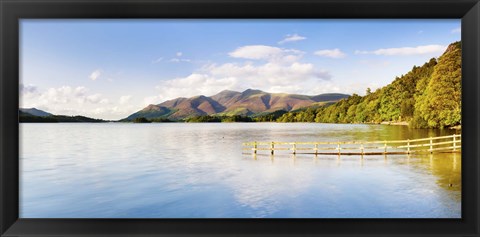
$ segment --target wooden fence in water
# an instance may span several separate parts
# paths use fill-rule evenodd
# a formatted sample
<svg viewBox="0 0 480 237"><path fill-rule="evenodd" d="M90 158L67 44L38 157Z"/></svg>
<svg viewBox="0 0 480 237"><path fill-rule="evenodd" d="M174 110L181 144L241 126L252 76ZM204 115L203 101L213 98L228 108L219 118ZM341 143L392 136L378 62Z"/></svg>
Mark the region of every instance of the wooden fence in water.
<svg viewBox="0 0 480 237"><path fill-rule="evenodd" d="M267 151L273 154L278 151L286 151L295 154L314 154L337 155L370 155L403 154L420 153L449 152L461 152L461 134L456 135L433 137L409 140L374 141L326 142L251 142L243 143L243 150L250 151L255 154L259 151Z"/></svg>

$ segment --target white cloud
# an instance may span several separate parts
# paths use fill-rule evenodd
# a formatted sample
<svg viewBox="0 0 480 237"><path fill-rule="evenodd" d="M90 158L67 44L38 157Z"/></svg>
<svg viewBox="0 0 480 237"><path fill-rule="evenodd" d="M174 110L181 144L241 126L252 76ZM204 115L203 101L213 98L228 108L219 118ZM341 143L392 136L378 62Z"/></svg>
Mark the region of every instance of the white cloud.
<svg viewBox="0 0 480 237"><path fill-rule="evenodd" d="M294 62L288 65L275 63L276 62L271 62L256 66L250 63L242 64L227 63L219 65L213 64L207 66L202 69L205 70L211 75L218 77L232 77L241 78L243 82L248 82L251 84L260 86L268 82L271 84L290 84L294 81L298 81L309 78L313 78L327 80L331 78L330 74L325 70L316 69L313 64L307 63Z"/></svg>
<svg viewBox="0 0 480 237"><path fill-rule="evenodd" d="M101 70L99 69L97 69L91 73L89 77L90 79L94 81L98 79L101 75Z"/></svg>
<svg viewBox="0 0 480 237"><path fill-rule="evenodd" d="M116 120L126 117L142 108L143 104L132 102L133 96L129 95L121 96L118 100L111 101L103 95L99 93L91 93L88 88L81 86L77 87L63 86L55 88L41 89L31 85L27 86L21 85L20 102L20 108L35 108L59 115L82 115L94 118L98 118Z"/></svg>
<svg viewBox="0 0 480 237"><path fill-rule="evenodd" d="M176 57L170 59L169 62L177 63L184 62L191 62L191 60L189 59L181 58L183 54L182 52L178 52L174 55L176 55Z"/></svg>
<svg viewBox="0 0 480 237"><path fill-rule="evenodd" d="M250 88L275 93L286 93L307 94L312 95L330 92L345 92L344 88L340 87L330 80L332 77L329 71L318 67L313 64L301 62L304 52L294 49L287 49L265 45L247 45L236 49L229 53L229 56L238 59L246 59L242 62L222 63L217 64L209 62L202 67L185 76L166 80L161 80L156 87L158 93L143 98L144 106L150 104L158 104L170 99L181 97L190 97L200 95L211 96L223 90L243 91ZM342 51L333 49L327 55L337 57L342 57Z"/></svg>
<svg viewBox="0 0 480 237"><path fill-rule="evenodd" d="M161 94L153 96L148 97L144 98L145 104L157 104L165 100L169 99L173 99L179 97L190 97L198 95L212 95L217 93L225 89L234 88L238 83L238 79L232 77L220 78L216 78L206 74L194 73L186 77L181 78L177 78L161 82L156 88Z"/></svg>
<svg viewBox="0 0 480 237"><path fill-rule="evenodd" d="M337 48L333 49L331 49L319 50L313 53L316 54L314 55L320 56L332 58L337 58L335 59L342 58L346 57L346 54L339 49Z"/></svg>
<svg viewBox="0 0 480 237"><path fill-rule="evenodd" d="M122 105L118 106L98 107L91 111L92 117L100 117L105 119L116 120L124 118L137 111L138 111L141 106L127 105Z"/></svg>
<svg viewBox="0 0 480 237"><path fill-rule="evenodd" d="M317 91L312 90L312 84L316 85L320 85L325 81L331 78L330 73L326 70L318 68L310 63L303 63L299 61L303 55L303 52L292 49L283 49L275 47L260 45L251 45L238 48L229 54L232 58L262 60L254 62L250 61L246 61L242 63L228 63L218 64L212 63L205 65L198 70L184 77L176 78L160 82L156 88L160 93L156 95L144 98L145 104L158 104L165 100L181 97L189 97L197 95L203 95L210 96L226 89L240 91L251 88L258 89L270 92L278 92L312 94L317 94Z"/></svg>
<svg viewBox="0 0 480 237"><path fill-rule="evenodd" d="M295 34L291 35L286 35L286 37L282 40L277 43L279 44L283 44L289 42L299 41L307 39L306 38L306 37L298 35L299 34Z"/></svg>
<svg viewBox="0 0 480 237"><path fill-rule="evenodd" d="M293 49L284 49L276 47L269 46L263 45L249 45L247 46L240 47L233 51L229 53L229 57L230 56L234 58L238 58L256 60L263 60L279 62L291 62L296 61L301 58L305 54L302 51Z"/></svg>
<svg viewBox="0 0 480 237"><path fill-rule="evenodd" d="M37 88L36 86L32 85L26 85L20 84L20 93L23 94L29 94L36 93L38 89Z"/></svg>
<svg viewBox="0 0 480 237"><path fill-rule="evenodd" d="M461 33L461 27L457 27L457 28L451 30L451 32L452 34L457 33Z"/></svg>
<svg viewBox="0 0 480 237"><path fill-rule="evenodd" d="M158 104L164 101L164 96L160 95L155 95L157 96L153 96L145 97L143 103L144 101L144 105L142 106L146 106L152 104Z"/></svg>
<svg viewBox="0 0 480 237"><path fill-rule="evenodd" d="M263 59L270 59L276 57L283 54L283 50L277 47L274 47L262 45L248 45L250 46L245 46L237 48L237 49L232 52L229 53L230 56L236 58L252 59L256 60Z"/></svg>
<svg viewBox="0 0 480 237"><path fill-rule="evenodd" d="M189 59L176 58L172 58L171 60L170 58L170 62L178 63L181 62L191 62L191 60Z"/></svg>
<svg viewBox="0 0 480 237"><path fill-rule="evenodd" d="M121 96L119 100L119 104L123 105L126 104L131 100L132 96L130 95L124 95L126 96Z"/></svg>
<svg viewBox="0 0 480 237"><path fill-rule="evenodd" d="M23 90L20 96L20 107L25 108L31 108L33 107L46 110L46 111L54 114L77 115L81 114L89 116L88 115L91 111L90 109L101 105L108 104L109 100L99 93L89 94L89 90L83 86L77 87L64 86L56 88L50 88L43 91L38 89L32 90Z"/></svg>
<svg viewBox="0 0 480 237"><path fill-rule="evenodd" d="M109 102L108 99L102 98L102 95L100 94L94 94L85 97L85 100L81 101L81 103L90 102L88 103L97 104L107 104Z"/></svg>
<svg viewBox="0 0 480 237"><path fill-rule="evenodd" d="M163 57L160 57L156 59L151 62L152 64L156 64L161 62L162 60L163 62Z"/></svg>
<svg viewBox="0 0 480 237"><path fill-rule="evenodd" d="M408 56L413 55L434 54L438 54L443 52L446 50L447 46L441 45L425 45L423 46L411 47L391 48L387 48L379 49L372 51L363 51L357 50L356 49L355 54L372 54L376 55L393 56Z"/></svg>

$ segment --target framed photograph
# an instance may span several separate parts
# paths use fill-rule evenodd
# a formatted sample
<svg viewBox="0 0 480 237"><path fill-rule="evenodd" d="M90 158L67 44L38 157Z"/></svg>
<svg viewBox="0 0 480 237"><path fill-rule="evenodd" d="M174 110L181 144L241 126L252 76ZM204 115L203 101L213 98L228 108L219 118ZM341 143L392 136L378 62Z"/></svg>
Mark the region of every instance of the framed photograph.
<svg viewBox="0 0 480 237"><path fill-rule="evenodd" d="M212 235L233 236L255 235L370 236L479 236L479 109L480 5L477 0L413 1L282 1L278 0L256 1L68 0L4 1L0 3L1 20L0 141L1 175L0 236L118 236Z"/></svg>

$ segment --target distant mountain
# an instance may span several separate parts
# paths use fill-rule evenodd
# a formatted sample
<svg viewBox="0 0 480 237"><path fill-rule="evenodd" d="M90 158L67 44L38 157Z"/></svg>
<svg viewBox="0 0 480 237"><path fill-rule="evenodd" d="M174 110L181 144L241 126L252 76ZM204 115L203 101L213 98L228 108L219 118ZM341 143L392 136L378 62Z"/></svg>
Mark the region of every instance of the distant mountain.
<svg viewBox="0 0 480 237"><path fill-rule="evenodd" d="M259 90L248 89L240 92L225 90L215 95L209 97L201 95L188 98L181 97L155 105L152 104L124 119L129 121L137 118L144 117L148 119L154 119L158 118L167 119L178 120L194 116L211 115L220 115L231 116L235 115L254 116L277 111L279 110L290 111L317 105L322 105L329 102L335 102L341 99L349 97L347 94L331 93L312 96L294 94L278 93L270 93Z"/></svg>
<svg viewBox="0 0 480 237"><path fill-rule="evenodd" d="M20 108L20 111L26 113L27 113L34 116L45 117L50 116L53 114L34 108Z"/></svg>
<svg viewBox="0 0 480 237"><path fill-rule="evenodd" d="M104 120L91 118L83 116L74 116L58 115L54 115L50 113L34 108L29 109L19 108L19 121L26 123L45 123L68 122L107 122Z"/></svg>

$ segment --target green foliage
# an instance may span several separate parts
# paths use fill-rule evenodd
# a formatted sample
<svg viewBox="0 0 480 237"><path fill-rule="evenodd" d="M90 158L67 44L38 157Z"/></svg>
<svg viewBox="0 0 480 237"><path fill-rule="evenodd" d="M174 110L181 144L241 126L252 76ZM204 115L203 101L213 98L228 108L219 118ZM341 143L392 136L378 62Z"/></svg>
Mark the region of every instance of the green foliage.
<svg viewBox="0 0 480 237"><path fill-rule="evenodd" d="M235 116L226 116L221 118L221 122L252 122L254 121L251 117L238 115L233 115Z"/></svg>
<svg viewBox="0 0 480 237"><path fill-rule="evenodd" d="M28 113L20 112L19 115L19 122L26 123L52 123L63 122L67 123L76 122L88 122L92 123L107 122L107 121L99 119L95 119L83 116L73 116L57 115L45 116L43 117L39 116L35 116Z"/></svg>
<svg viewBox="0 0 480 237"><path fill-rule="evenodd" d="M391 121L395 122L408 121L411 126L419 128L440 128L459 125L461 121L461 46L459 41L450 45L444 54L437 60L433 58L420 67L414 66L410 72L397 78L390 84L373 92L368 88L365 96L353 95L336 103L314 109L306 109L285 113L278 118L276 122L310 122L333 123L379 123L385 121Z"/></svg>
<svg viewBox="0 0 480 237"><path fill-rule="evenodd" d="M444 54L439 58L437 66L435 67L430 80L419 86L426 88L422 93L418 93L417 100L415 104L414 121L414 126L419 127L440 128L458 125L461 123L461 43L457 42L450 45Z"/></svg>
<svg viewBox="0 0 480 237"><path fill-rule="evenodd" d="M403 100L400 105L400 114L401 118L408 118L413 117L415 108L414 109L415 101L413 98L409 98L404 100Z"/></svg>
<svg viewBox="0 0 480 237"><path fill-rule="evenodd" d="M152 122L144 117L138 117L134 119L131 121L134 123L150 123Z"/></svg>
<svg viewBox="0 0 480 237"><path fill-rule="evenodd" d="M167 118L152 118L154 119L148 119L152 122L157 123L172 122L176 122Z"/></svg>
<svg viewBox="0 0 480 237"><path fill-rule="evenodd" d="M124 119L122 120L125 121L132 121L136 118L140 118L143 117L150 120L155 119L164 119L175 113L179 109L171 109L163 107L155 107L155 105L151 105L147 107L150 107L151 109L139 111L131 115Z"/></svg>
<svg viewBox="0 0 480 237"><path fill-rule="evenodd" d="M203 116L196 116L190 117L184 120L187 122L221 122L221 121L220 117L205 115Z"/></svg>
<svg viewBox="0 0 480 237"><path fill-rule="evenodd" d="M284 110L277 110L277 111L270 113L258 116L257 115L254 119L255 122L274 122L284 114L288 112Z"/></svg>
<svg viewBox="0 0 480 237"><path fill-rule="evenodd" d="M253 120L251 117L238 115L230 116L216 116L205 115L201 116L195 116L185 119L185 122L253 122Z"/></svg>
<svg viewBox="0 0 480 237"><path fill-rule="evenodd" d="M53 123L60 122L56 120L50 117L51 116L45 117L36 116L30 115L22 115L22 113L19 117L19 122L26 123Z"/></svg>

